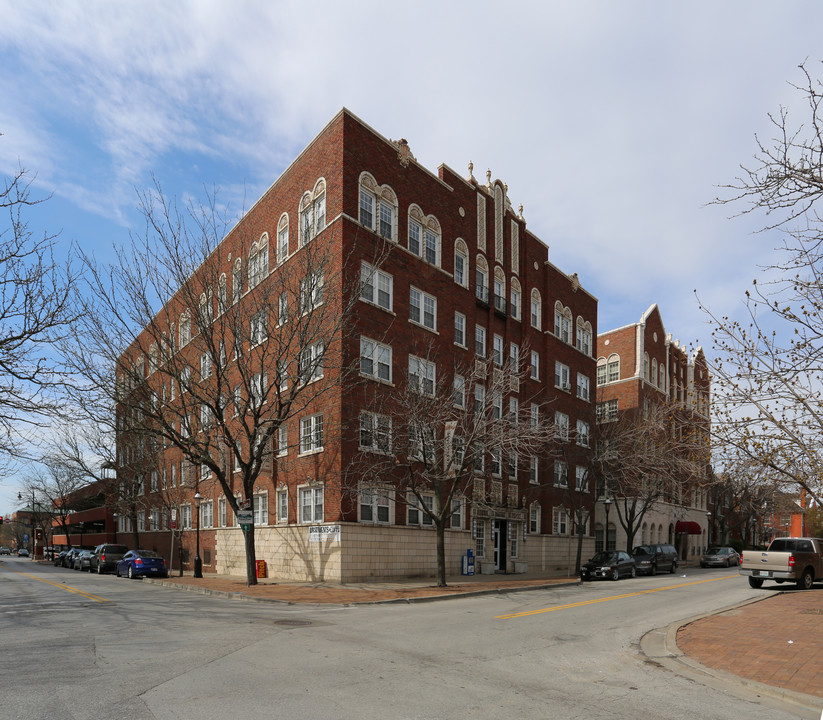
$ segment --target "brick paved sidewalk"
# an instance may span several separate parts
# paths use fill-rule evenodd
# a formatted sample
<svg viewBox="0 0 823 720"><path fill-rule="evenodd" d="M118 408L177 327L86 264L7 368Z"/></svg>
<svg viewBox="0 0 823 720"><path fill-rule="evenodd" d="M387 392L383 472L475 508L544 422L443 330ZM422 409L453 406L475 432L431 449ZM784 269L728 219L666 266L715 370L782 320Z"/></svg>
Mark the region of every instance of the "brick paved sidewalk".
<svg viewBox="0 0 823 720"><path fill-rule="evenodd" d="M739 677L793 691L823 697L823 590L816 588L810 591L782 590L763 588L764 600L701 619L681 628L677 635L677 643L680 650L707 667L727 672Z"/></svg>

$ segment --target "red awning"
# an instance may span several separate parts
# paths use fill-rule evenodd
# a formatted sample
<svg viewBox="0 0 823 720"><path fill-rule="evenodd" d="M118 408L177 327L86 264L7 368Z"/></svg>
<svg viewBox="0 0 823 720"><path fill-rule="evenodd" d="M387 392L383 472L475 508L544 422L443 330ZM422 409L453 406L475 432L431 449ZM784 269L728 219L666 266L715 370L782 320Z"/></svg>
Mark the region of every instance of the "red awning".
<svg viewBox="0 0 823 720"><path fill-rule="evenodd" d="M678 534L701 535L703 531L699 523L692 521L678 521L675 526L675 533Z"/></svg>

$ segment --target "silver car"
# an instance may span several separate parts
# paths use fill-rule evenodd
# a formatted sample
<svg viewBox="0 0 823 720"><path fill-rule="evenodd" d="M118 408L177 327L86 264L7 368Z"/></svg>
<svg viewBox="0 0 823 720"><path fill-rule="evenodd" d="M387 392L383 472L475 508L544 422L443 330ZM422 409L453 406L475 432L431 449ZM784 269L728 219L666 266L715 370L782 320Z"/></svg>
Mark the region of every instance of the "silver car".
<svg viewBox="0 0 823 720"><path fill-rule="evenodd" d="M700 561L700 566L704 568L709 567L727 567L740 565L740 556L734 548L728 547L713 546L707 549L706 553L703 554Z"/></svg>

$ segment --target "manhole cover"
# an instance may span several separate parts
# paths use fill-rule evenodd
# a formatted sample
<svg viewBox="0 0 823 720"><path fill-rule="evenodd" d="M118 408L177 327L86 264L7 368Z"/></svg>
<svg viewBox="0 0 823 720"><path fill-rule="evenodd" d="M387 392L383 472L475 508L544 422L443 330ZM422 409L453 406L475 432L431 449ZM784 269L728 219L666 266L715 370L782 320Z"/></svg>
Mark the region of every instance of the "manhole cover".
<svg viewBox="0 0 823 720"><path fill-rule="evenodd" d="M284 620L278 620L273 623L278 626L297 627L301 627L311 625L311 621L303 620L293 620L288 619Z"/></svg>

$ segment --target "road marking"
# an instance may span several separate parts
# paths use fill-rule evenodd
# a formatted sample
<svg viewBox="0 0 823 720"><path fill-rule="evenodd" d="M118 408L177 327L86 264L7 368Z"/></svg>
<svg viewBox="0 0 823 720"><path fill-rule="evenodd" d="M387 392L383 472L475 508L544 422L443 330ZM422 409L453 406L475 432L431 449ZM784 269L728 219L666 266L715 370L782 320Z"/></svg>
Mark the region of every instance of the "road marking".
<svg viewBox="0 0 823 720"><path fill-rule="evenodd" d="M669 590L721 580L736 579L740 576L735 575L694 581L685 583L629 593L625 594L561 605L535 610L496 616L495 619L512 619L546 613L555 611L575 608L609 601L622 599L639 596Z"/></svg>
<svg viewBox="0 0 823 720"><path fill-rule="evenodd" d="M38 576L8 568L3 568L7 570L34 580L48 584L52 586L81 596L97 602L104 603L111 602L111 600L74 588L63 583L57 583Z"/></svg>

